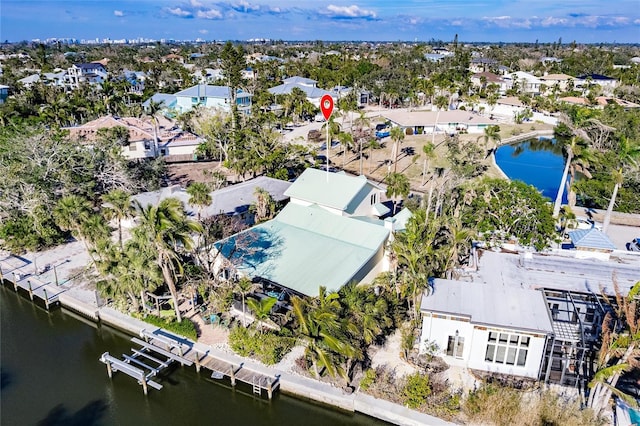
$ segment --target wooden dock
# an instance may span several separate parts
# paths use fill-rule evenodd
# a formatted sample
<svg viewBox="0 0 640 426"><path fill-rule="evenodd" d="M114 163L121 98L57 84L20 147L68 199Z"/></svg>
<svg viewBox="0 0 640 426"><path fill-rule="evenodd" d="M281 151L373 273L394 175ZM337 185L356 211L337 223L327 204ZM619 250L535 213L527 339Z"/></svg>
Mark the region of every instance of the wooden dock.
<svg viewBox="0 0 640 426"><path fill-rule="evenodd" d="M218 378L229 377L232 387L239 381L245 383L252 387L253 393L261 396L264 390L270 400L273 396L273 392L279 388L279 382L278 377L269 376L245 367L244 363L236 364L215 356L206 351L199 350L192 342L169 335L161 330L150 331L143 329L140 333L141 338L133 337L132 342L139 345L142 349L132 349L132 355L124 355L122 360L105 353L101 356L100 361L106 364L109 377L113 377L111 372L120 371L134 378L141 384L146 395L149 387L160 390L163 386L151 379L172 363L177 362L184 366L190 366L195 364L197 372L203 367L213 371L212 377ZM152 361L156 366L148 364Z"/></svg>

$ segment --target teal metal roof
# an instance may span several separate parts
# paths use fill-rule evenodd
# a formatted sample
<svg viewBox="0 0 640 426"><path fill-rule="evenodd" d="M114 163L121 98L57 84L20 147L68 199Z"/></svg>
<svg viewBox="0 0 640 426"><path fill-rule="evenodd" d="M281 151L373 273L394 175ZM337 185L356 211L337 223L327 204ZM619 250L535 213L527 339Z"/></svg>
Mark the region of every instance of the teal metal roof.
<svg viewBox="0 0 640 426"><path fill-rule="evenodd" d="M350 281L386 242L389 232L384 226L347 217L335 215L316 206L303 206L289 203L276 218L215 244L225 257L229 258L240 272L252 278L261 277L306 296L317 296L319 287L324 286L329 290L337 290Z"/></svg>
<svg viewBox="0 0 640 426"><path fill-rule="evenodd" d="M600 231L594 228L582 229L568 232L570 238L574 246L578 248L587 248L605 250L614 250L617 248L606 235Z"/></svg>
<svg viewBox="0 0 640 426"><path fill-rule="evenodd" d="M289 198L294 198L344 211L355 208L355 199L362 196L361 192L367 185L371 185L367 180L365 176L354 177L341 173L329 173L317 169L309 168L302 173L285 193Z"/></svg>

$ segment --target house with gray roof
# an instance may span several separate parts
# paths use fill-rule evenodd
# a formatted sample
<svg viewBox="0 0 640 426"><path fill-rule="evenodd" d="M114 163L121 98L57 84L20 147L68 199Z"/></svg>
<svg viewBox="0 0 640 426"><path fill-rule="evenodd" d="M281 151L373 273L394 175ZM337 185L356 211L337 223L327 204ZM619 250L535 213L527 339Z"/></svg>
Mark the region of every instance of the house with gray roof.
<svg viewBox="0 0 640 426"><path fill-rule="evenodd" d="M384 216L390 212L389 208L382 204L383 196L385 192L381 187L371 182L364 176L350 176L343 172L337 173L332 173L312 168L308 168L298 177L294 183L285 193L291 199L291 203L299 204L305 206L316 205L334 214L342 216L358 216L379 217Z"/></svg>
<svg viewBox="0 0 640 426"><path fill-rule="evenodd" d="M283 80L283 84L268 89L268 92L276 96L276 101L278 95L289 95L295 87L305 93L307 100L317 107L320 105L320 100L325 94L333 97L335 102L337 99L337 94L317 87L317 82L318 81L298 76L294 76Z"/></svg>
<svg viewBox="0 0 640 426"><path fill-rule="evenodd" d="M166 198L177 198L182 202L188 216L195 217L200 213L201 219L221 214L239 217L248 224L253 224L253 215L249 214L250 206L256 203L255 191L259 188L266 190L277 203L284 203L289 198L285 193L292 183L285 181L265 176L261 176L244 182L232 185L210 192L211 203L202 209L189 203L190 196L184 188L177 185L155 191L141 193L131 197L143 206L152 205L157 205Z"/></svg>
<svg viewBox="0 0 640 426"><path fill-rule="evenodd" d="M420 307L422 318L422 330L420 340L420 353L435 352L450 364L491 373L507 374L538 379L542 373L542 366L547 340L555 332L543 291L499 285L438 279L432 281L432 294L423 295Z"/></svg>
<svg viewBox="0 0 640 426"><path fill-rule="evenodd" d="M227 270L225 276L237 274L277 287L290 294L309 296L317 296L319 287L324 286L329 290L337 290L351 281L369 281L379 273L390 269L385 247L395 224L392 220L379 220L380 209L390 210L379 201L383 191L363 176L358 177L312 169L307 169L283 194L291 199L286 207L273 219L216 243L214 250L222 255L216 267ZM398 221L399 225L405 222L406 211Z"/></svg>

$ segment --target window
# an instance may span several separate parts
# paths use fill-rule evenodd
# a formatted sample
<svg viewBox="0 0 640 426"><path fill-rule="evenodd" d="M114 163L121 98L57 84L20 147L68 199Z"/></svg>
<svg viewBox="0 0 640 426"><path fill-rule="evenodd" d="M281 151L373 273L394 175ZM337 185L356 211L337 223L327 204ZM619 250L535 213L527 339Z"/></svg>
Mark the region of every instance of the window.
<svg viewBox="0 0 640 426"><path fill-rule="evenodd" d="M448 337L448 340L446 353L448 356L452 356L458 358L463 358L464 338L459 336L456 330L456 335Z"/></svg>
<svg viewBox="0 0 640 426"><path fill-rule="evenodd" d="M129 146L129 151L135 151L137 150L137 146L136 143L130 143Z"/></svg>
<svg viewBox="0 0 640 426"><path fill-rule="evenodd" d="M376 194L372 194L370 197L371 206L372 205L376 204Z"/></svg>
<svg viewBox="0 0 640 426"><path fill-rule="evenodd" d="M192 104L196 104L198 102L198 98L196 97L192 97L191 100Z"/></svg>
<svg viewBox="0 0 640 426"><path fill-rule="evenodd" d="M490 332L488 338L488 342L484 361L510 365L525 366L528 350L530 343L530 337L514 334Z"/></svg>

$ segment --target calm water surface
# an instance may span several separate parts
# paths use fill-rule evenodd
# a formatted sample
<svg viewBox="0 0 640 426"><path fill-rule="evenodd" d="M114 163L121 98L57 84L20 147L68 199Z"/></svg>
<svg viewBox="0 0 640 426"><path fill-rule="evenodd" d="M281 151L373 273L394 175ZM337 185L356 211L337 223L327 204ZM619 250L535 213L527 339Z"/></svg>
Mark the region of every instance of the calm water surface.
<svg viewBox="0 0 640 426"><path fill-rule="evenodd" d="M551 141L545 144L535 140L533 141L526 141L511 145L505 145L498 148L495 154L497 164L510 179L519 180L534 186L541 191L543 195L555 201L564 166L564 157ZM566 192L563 198L563 202L567 203Z"/></svg>
<svg viewBox="0 0 640 426"><path fill-rule="evenodd" d="M0 425L69 425L73 426L112 425L320 425L371 425L384 424L366 416L343 413L288 397L277 392L273 400L254 398L249 387L241 385L235 390L226 387L226 383L212 380L204 369L199 375L193 367L178 367L160 382L165 386L161 391L150 390L148 396L144 397L141 386L131 378L117 372L111 381L107 376L106 366L97 360L106 351L117 357L129 352L132 346L129 336L105 326L99 327L74 315L59 309L49 313L0 284Z"/></svg>

